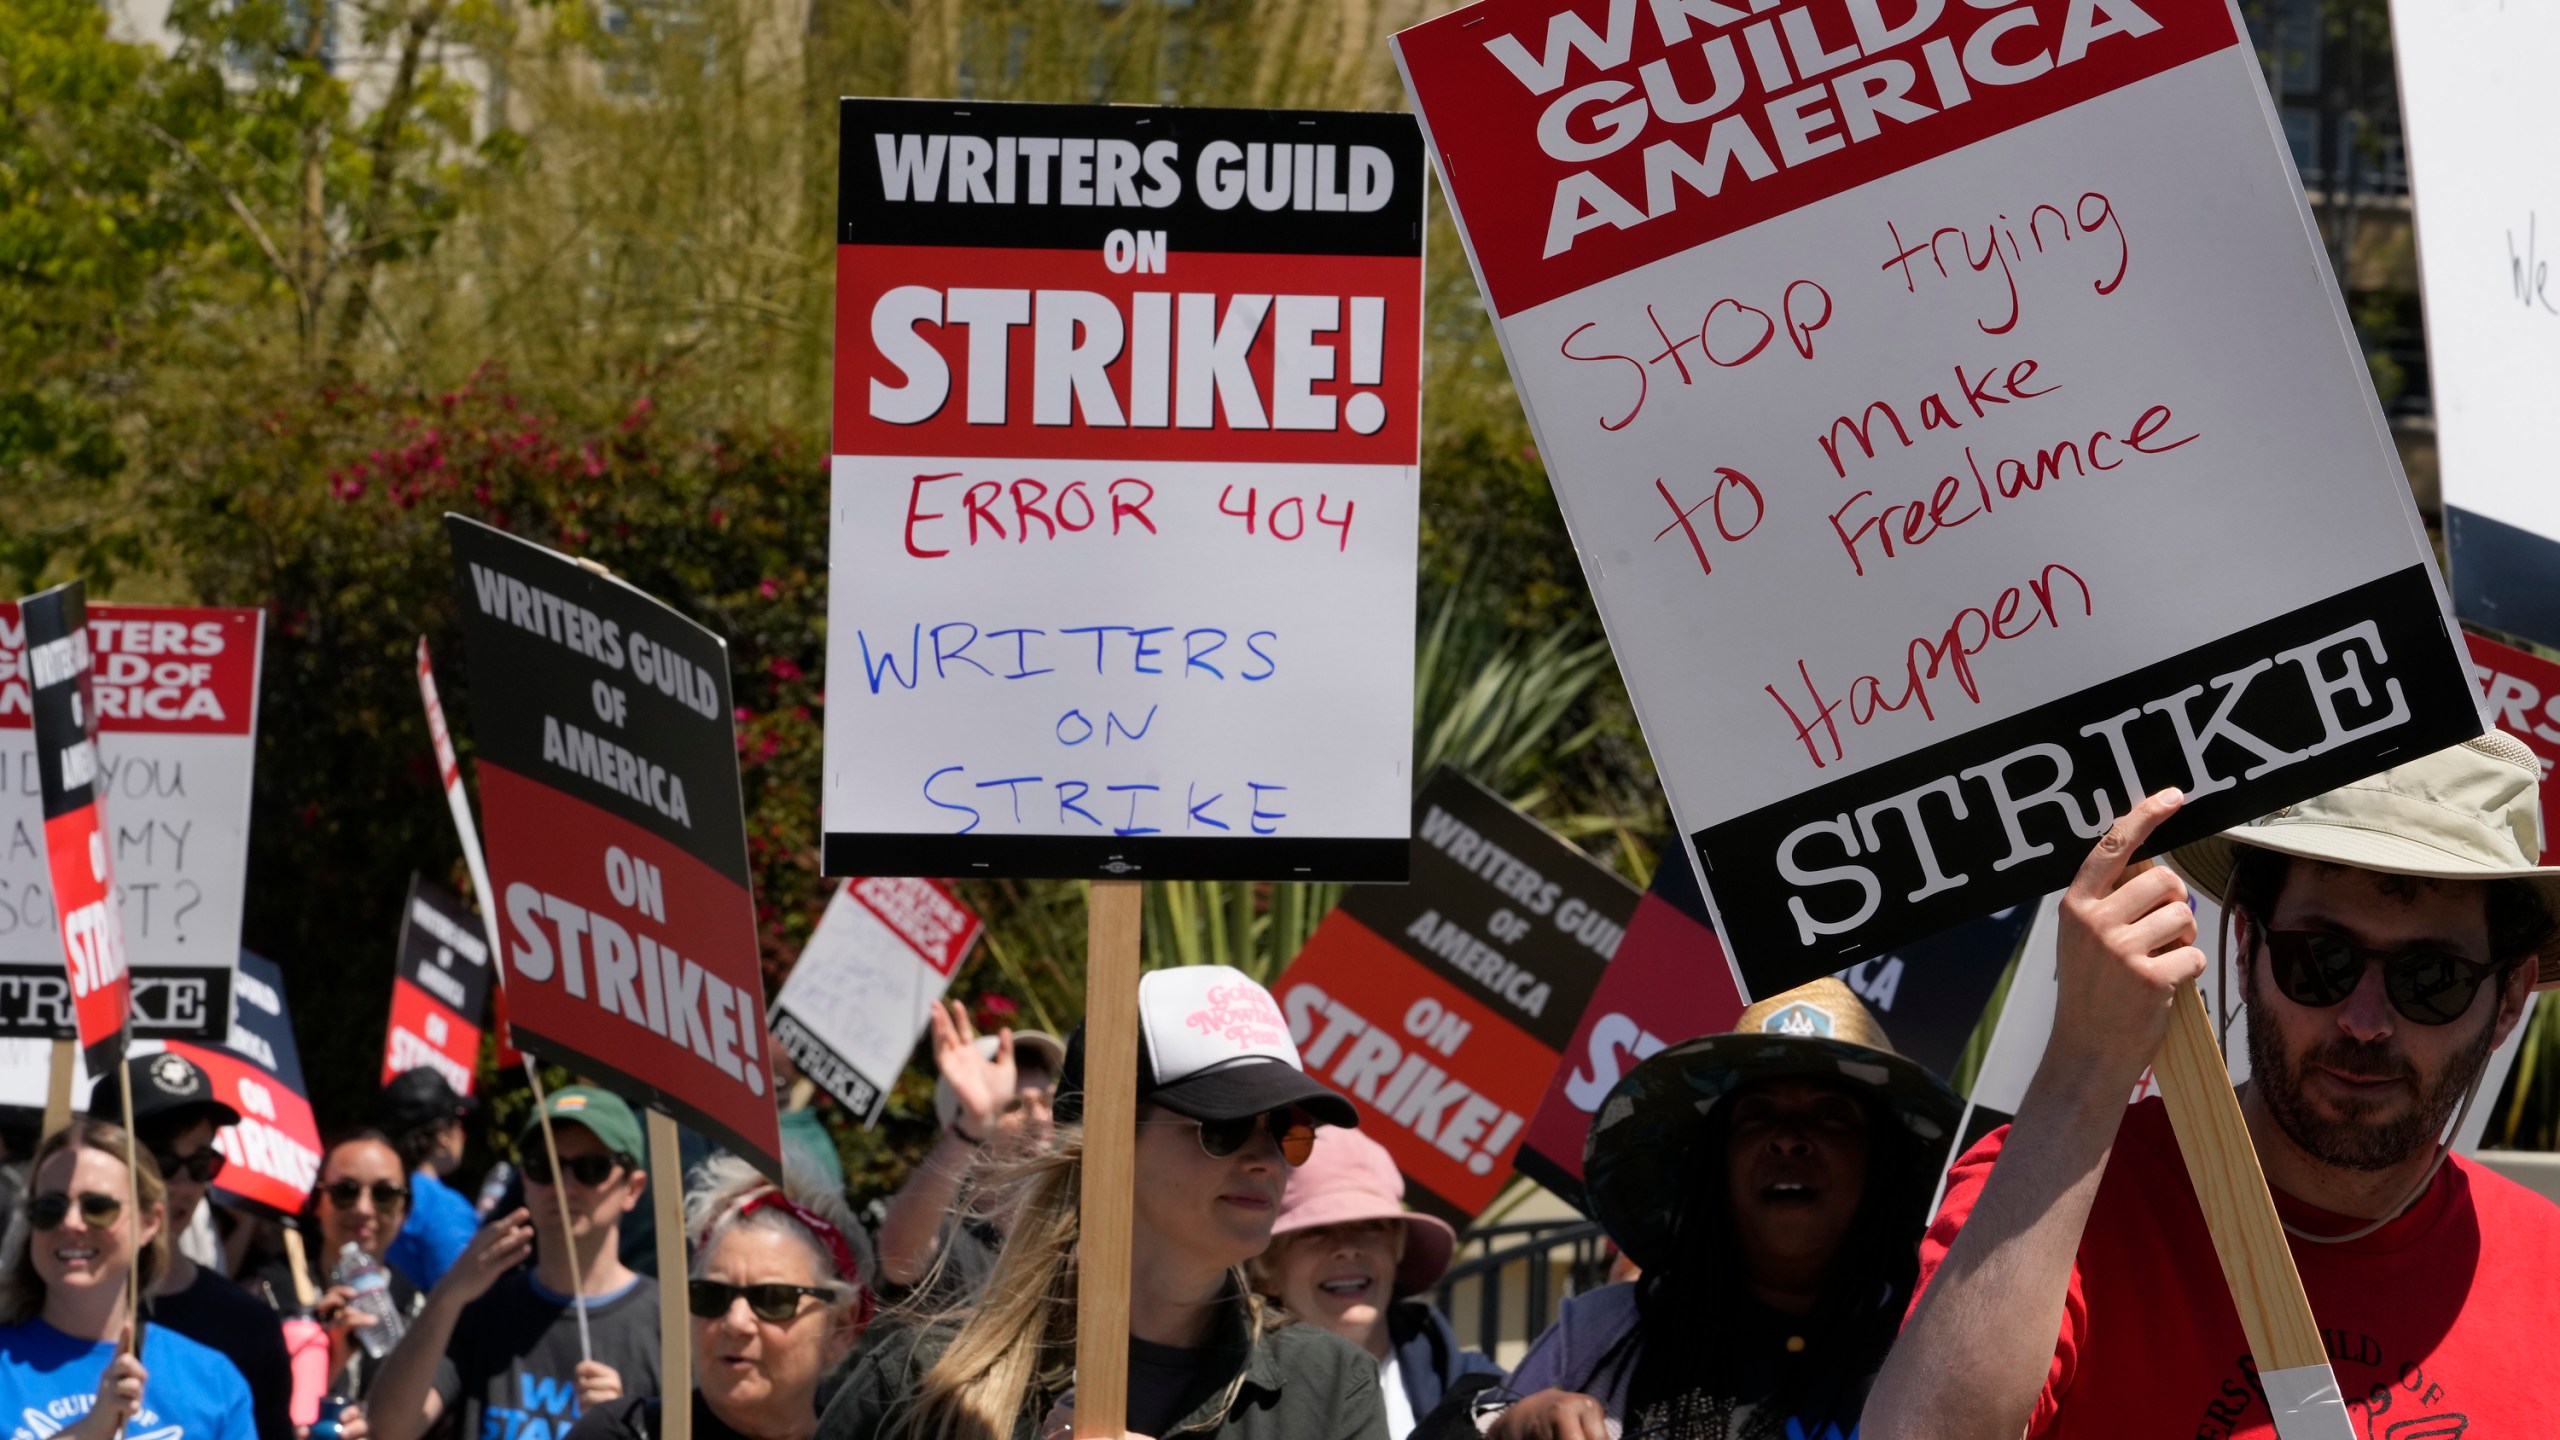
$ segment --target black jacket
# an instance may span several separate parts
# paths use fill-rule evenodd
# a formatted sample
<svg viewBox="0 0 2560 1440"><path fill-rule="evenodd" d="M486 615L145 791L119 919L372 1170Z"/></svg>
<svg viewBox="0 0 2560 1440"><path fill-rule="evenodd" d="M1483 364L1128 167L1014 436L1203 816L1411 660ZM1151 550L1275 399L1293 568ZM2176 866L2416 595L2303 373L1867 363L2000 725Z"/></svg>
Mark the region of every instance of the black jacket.
<svg viewBox="0 0 2560 1440"><path fill-rule="evenodd" d="M1389 1342L1412 1412L1418 1418L1430 1415L1457 1382L1470 1375L1490 1376L1497 1384L1505 1375L1500 1366L1480 1352L1463 1348L1447 1318L1425 1300L1408 1298L1394 1303L1387 1311Z"/></svg>
<svg viewBox="0 0 2560 1440"><path fill-rule="evenodd" d="M1182 1436L1206 1440L1389 1440L1375 1362L1368 1355L1317 1326L1281 1322L1266 1329L1247 1357L1243 1382L1233 1408L1221 1416L1215 1396L1159 1440ZM868 1346L821 1417L816 1440L878 1440L900 1406L913 1402L921 1379L954 1332L944 1325L897 1331ZM1033 1394L1016 1417L1011 1440L1032 1440L1058 1395ZM1230 1307L1227 1323L1231 1348L1242 1348L1242 1309Z"/></svg>

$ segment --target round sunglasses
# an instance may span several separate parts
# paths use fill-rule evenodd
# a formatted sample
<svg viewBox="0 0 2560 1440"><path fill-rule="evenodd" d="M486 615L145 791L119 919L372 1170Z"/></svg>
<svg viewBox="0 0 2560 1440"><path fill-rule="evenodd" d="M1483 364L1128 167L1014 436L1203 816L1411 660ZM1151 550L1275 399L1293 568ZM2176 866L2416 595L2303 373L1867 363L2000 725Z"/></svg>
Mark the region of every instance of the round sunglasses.
<svg viewBox="0 0 2560 1440"><path fill-rule="evenodd" d="M761 1321L774 1324L787 1324L798 1314L802 1297L812 1297L831 1304L840 1294L834 1287L801 1285L779 1282L739 1285L694 1278L687 1285L688 1312L698 1319L715 1320L725 1316L739 1297L746 1298L751 1313Z"/></svg>
<svg viewBox="0 0 2560 1440"><path fill-rule="evenodd" d="M182 1178L201 1184L209 1183L225 1169L228 1159L218 1150L208 1146L182 1158L172 1152L153 1151L153 1156L166 1181L174 1182Z"/></svg>
<svg viewBox="0 0 2560 1440"><path fill-rule="evenodd" d="M2505 967L2434 948L2391 951L2365 949L2331 932L2271 930L2264 933L2272 977L2279 991L2296 1003L2312 1008L2329 1008L2344 1002L2361 982L2368 963L2381 964L2386 995L2395 1011L2412 1023L2434 1027L2450 1023L2468 1011L2481 985Z"/></svg>
<svg viewBox="0 0 2560 1440"><path fill-rule="evenodd" d="M367 1184L353 1179L342 1179L318 1187L320 1192L337 1208L343 1210L352 1209L369 1190L376 1211L386 1211L406 1205L410 1191L392 1182L379 1180Z"/></svg>
<svg viewBox="0 0 2560 1440"><path fill-rule="evenodd" d="M1257 1128L1267 1126L1286 1163L1293 1167L1304 1165L1311 1156L1315 1138L1315 1122L1312 1116L1293 1105L1269 1112L1222 1120L1204 1120L1182 1117L1139 1121L1143 1124L1176 1124L1196 1127L1200 1148L1213 1160L1232 1157L1250 1141Z"/></svg>
<svg viewBox="0 0 2560 1440"><path fill-rule="evenodd" d="M74 1207L75 1198L65 1192L50 1192L32 1196L25 1205L31 1229L37 1232L48 1232L58 1228L65 1222ZM95 1229L105 1229L115 1225L124 1207L121 1197L99 1192L82 1192L75 1200L83 1225Z"/></svg>

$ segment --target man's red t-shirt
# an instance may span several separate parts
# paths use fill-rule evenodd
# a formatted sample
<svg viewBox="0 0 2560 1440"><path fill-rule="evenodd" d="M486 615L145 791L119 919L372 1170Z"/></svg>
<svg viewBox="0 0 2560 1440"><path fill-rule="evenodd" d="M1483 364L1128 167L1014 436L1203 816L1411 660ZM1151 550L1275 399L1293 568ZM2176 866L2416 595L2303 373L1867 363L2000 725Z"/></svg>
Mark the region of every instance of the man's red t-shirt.
<svg viewBox="0 0 2560 1440"><path fill-rule="evenodd" d="M2364 1239L2325 1246L2293 1238L2291 1247L2360 1440L2489 1440L2560 1435L2560 1207L2457 1156L2408 1212ZM2162 1102L2152 1098L2128 1109L2092 1209L2071 1279L2051 1370L2027 1431L2032 1438L2118 1437L2272 1440L2275 1431L2244 1336ZM1920 1253L1923 1290L1971 1213L2009 1132L2004 1128L1986 1137L1960 1160ZM2317 1209L2276 1192L2283 1218L2315 1233L2344 1233L2366 1223Z"/></svg>

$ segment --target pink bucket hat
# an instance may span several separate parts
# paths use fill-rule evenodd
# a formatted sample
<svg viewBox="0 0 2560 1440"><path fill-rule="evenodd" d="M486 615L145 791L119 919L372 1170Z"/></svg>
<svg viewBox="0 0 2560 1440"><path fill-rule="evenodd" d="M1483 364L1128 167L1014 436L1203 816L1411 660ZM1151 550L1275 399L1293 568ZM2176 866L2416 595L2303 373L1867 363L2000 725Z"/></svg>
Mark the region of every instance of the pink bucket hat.
<svg viewBox="0 0 2560 1440"><path fill-rule="evenodd" d="M1407 1242L1394 1284L1397 1298L1429 1289L1449 1268L1456 1238L1452 1227L1437 1217L1405 1211L1402 1203L1405 1181L1385 1146L1355 1130L1328 1126L1319 1128L1309 1161L1292 1169L1272 1232L1274 1241L1298 1231L1389 1218L1405 1222Z"/></svg>

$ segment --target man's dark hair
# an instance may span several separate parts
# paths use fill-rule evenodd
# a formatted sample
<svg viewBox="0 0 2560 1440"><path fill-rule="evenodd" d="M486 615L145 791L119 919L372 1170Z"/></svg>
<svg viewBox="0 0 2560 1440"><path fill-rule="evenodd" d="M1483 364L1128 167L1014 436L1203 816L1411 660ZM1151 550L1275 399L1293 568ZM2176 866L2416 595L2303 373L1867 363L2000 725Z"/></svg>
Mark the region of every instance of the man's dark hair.
<svg viewBox="0 0 2560 1440"><path fill-rule="evenodd" d="M2377 874L2383 894L2407 901L2430 889L2449 884L2478 885L2484 889L2492 959L2504 967L2530 961L2553 934L2556 921L2537 890L2525 880L2509 878L2480 881L2455 881ZM2263 927L2272 915L2296 858L2258 845L2237 845L2232 878L2226 889L2227 908L2241 912ZM2305 861L2326 873L2356 868L2322 861Z"/></svg>
<svg viewBox="0 0 2560 1440"><path fill-rule="evenodd" d="M413 1174L422 1168L436 1149L438 1137L446 1124L456 1122L452 1120L441 1120L410 1129L385 1141L397 1152L404 1170ZM379 1132L366 1132L377 1136Z"/></svg>
<svg viewBox="0 0 2560 1440"><path fill-rule="evenodd" d="M1870 1141L1863 1194L1813 1313L1797 1323L1808 1340L1805 1363L1769 1397L1737 1393L1749 1383L1737 1371L1744 1354L1765 1349L1767 1336L1744 1333L1765 1322L1766 1311L1749 1289L1730 1205L1727 1169L1734 1096L1727 1096L1708 1116L1676 1195L1662 1197L1675 1210L1676 1256L1638 1281L1639 1324L1597 1361L1591 1377L1569 1377L1583 1385L1630 1363L1625 1422L1630 1431L1664 1421L1681 1430L1685 1396L1774 1402L1782 1413L1854 1426L1867 1386L1897 1334L1916 1282L1918 1242L1933 1171L1929 1156L1901 1123L1871 1097L1842 1086L1868 1116Z"/></svg>

